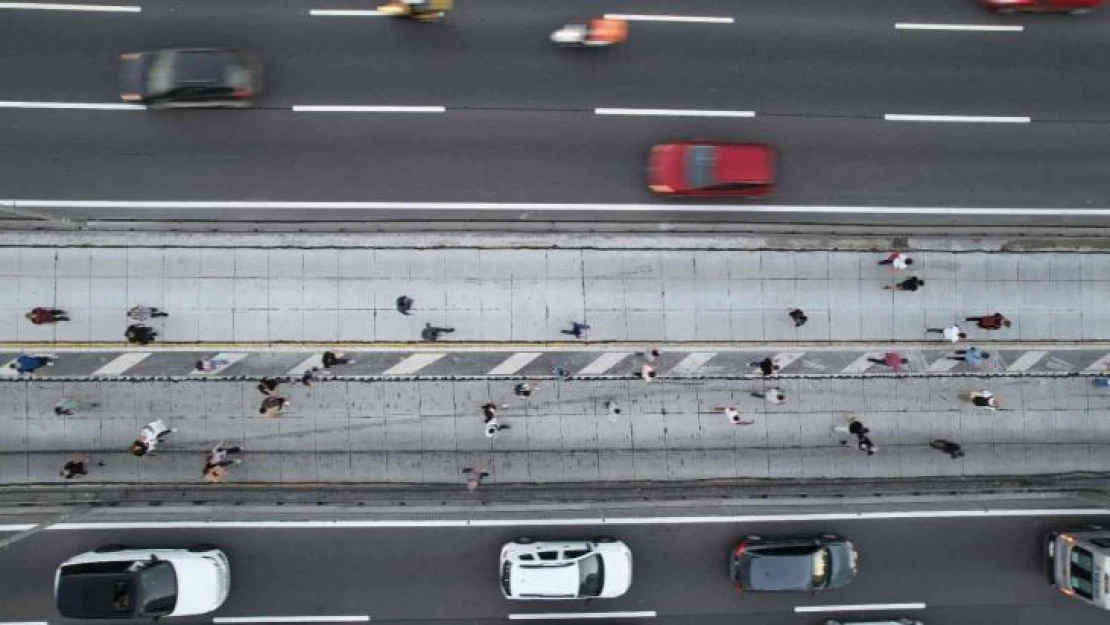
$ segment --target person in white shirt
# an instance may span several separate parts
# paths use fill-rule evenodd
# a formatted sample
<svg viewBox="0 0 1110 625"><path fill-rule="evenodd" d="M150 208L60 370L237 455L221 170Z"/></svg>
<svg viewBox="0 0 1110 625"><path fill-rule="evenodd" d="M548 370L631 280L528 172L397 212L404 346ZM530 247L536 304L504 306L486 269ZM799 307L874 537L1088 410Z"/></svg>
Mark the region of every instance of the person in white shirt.
<svg viewBox="0 0 1110 625"><path fill-rule="evenodd" d="M878 265L888 265L897 270L902 270L913 264L913 260L901 253L897 252L891 252L886 259L879 261Z"/></svg>
<svg viewBox="0 0 1110 625"><path fill-rule="evenodd" d="M956 343L963 339L967 338L966 333L961 332L957 324L943 328L927 328L926 333L941 333L944 339L953 343Z"/></svg>
<svg viewBox="0 0 1110 625"><path fill-rule="evenodd" d="M130 450L133 455L141 457L154 450L157 445L168 435L177 431L167 427L163 420L159 419L144 426L140 432L139 436L133 443Z"/></svg>

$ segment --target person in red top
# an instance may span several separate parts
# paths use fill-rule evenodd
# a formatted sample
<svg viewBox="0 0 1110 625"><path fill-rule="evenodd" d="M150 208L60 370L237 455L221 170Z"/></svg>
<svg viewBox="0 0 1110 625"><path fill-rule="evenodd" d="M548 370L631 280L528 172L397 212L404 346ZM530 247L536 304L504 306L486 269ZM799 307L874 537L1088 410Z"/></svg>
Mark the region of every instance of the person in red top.
<svg viewBox="0 0 1110 625"><path fill-rule="evenodd" d="M908 359L902 357L900 353L896 352L886 352L882 359L876 358L867 358L868 361L876 364L885 365L891 367L895 373L900 373L903 365L908 363Z"/></svg>
<svg viewBox="0 0 1110 625"><path fill-rule="evenodd" d="M61 321L69 321L68 313L64 310L45 307L35 307L24 316L34 324L38 325L55 323Z"/></svg>
<svg viewBox="0 0 1110 625"><path fill-rule="evenodd" d="M965 318L968 321L972 321L976 322L979 328L990 330L997 330L1011 327L1012 322L1000 313L997 312L991 315Z"/></svg>

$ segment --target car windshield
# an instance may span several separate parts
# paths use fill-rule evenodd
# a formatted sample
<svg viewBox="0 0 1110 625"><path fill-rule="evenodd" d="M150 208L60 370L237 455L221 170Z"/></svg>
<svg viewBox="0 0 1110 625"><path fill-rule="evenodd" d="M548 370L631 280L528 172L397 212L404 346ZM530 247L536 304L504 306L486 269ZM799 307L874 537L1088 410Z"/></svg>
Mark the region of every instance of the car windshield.
<svg viewBox="0 0 1110 625"><path fill-rule="evenodd" d="M1093 570L1094 558L1091 552L1081 547L1073 547L1070 552L1069 575L1069 587L1082 597L1088 599L1093 599Z"/></svg>
<svg viewBox="0 0 1110 625"><path fill-rule="evenodd" d="M161 52L156 54L149 71L148 78L148 93L155 95L163 94L171 89L172 73L172 68L176 54L175 52Z"/></svg>
<svg viewBox="0 0 1110 625"><path fill-rule="evenodd" d="M685 170L688 185L692 188L704 188L712 186L715 182L715 174L717 159L717 148L712 146L688 146L685 161Z"/></svg>
<svg viewBox="0 0 1110 625"><path fill-rule="evenodd" d="M157 561L153 563L143 562L144 566L138 575L142 589L140 602L142 614L151 616L166 615L172 612L176 605L177 595L177 578L172 564L166 561Z"/></svg>
<svg viewBox="0 0 1110 625"><path fill-rule="evenodd" d="M579 571L580 590L579 595L585 597L596 597L602 592L604 581L604 566L602 558L599 554L594 554L578 561Z"/></svg>

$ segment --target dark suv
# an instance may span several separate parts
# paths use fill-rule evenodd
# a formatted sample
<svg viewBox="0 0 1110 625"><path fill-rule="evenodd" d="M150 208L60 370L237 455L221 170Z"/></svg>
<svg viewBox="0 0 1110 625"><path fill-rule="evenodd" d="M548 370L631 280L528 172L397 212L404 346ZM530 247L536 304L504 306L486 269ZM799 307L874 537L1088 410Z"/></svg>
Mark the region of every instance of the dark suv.
<svg viewBox="0 0 1110 625"><path fill-rule="evenodd" d="M142 103L154 108L233 107L239 108L250 107L262 89L262 66L255 57L240 51L208 48L170 49L151 52L129 53L121 56L120 84L122 101Z"/></svg>

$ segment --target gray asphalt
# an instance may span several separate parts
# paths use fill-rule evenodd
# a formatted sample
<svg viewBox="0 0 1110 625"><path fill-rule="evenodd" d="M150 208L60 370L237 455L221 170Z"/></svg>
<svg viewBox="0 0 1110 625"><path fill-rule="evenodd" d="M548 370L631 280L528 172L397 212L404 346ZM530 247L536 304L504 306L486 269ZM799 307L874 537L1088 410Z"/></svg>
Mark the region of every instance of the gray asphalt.
<svg viewBox="0 0 1110 625"><path fill-rule="evenodd" d="M629 7L576 2L511 4L470 0L440 24L414 24L402 20L308 17L308 8L366 7L366 3L220 2L204 0L183 4L146 1L143 13L133 16L18 11L0 23L0 99L116 102L116 65L119 52L178 45L236 45L256 49L267 61L270 92L259 111L179 113L3 110L4 195L21 198L612 202L654 201L643 186L645 152L655 141L682 138L761 140L780 146L783 179L776 202L795 204L1081 207L1103 204L1110 186L1102 172L1107 134L1110 57L1097 53L1110 30L1110 12L1079 17L991 17L969 0L930 3L853 1L776 4L693 2L677 6L656 0ZM627 46L594 54L557 49L545 40L550 29L573 17L620 10L737 17L733 25L636 23ZM590 112L595 107L757 110L755 120L600 118ZM1038 122L1027 126L904 124L880 121L886 113L1032 115ZM292 104L444 105L447 115L292 114ZM1025 33L950 33L894 31L894 21L1025 24Z"/></svg>
<svg viewBox="0 0 1110 625"><path fill-rule="evenodd" d="M1076 523L1074 519L994 518L986 519L801 522L782 524L633 525L621 527L487 528L125 530L41 532L15 544L0 560L0 617L6 621L59 620L51 604L52 573L59 562L72 555L104 544L123 543L132 546L184 546L214 543L229 552L233 570L232 594L217 616L370 615L372 622L435 621L483 623L504 620L509 613L558 612L658 611L659 619L639 622L724 624L743 617L760 623L810 625L821 622L824 615L793 615L794 606L925 602L928 608L915 614L931 625L986 623L1005 625L1064 622L1080 625L1105 622L1105 614L1062 597L1047 587L1038 543L1045 530ZM615 535L628 543L635 553L635 579L630 593L619 599L593 602L509 603L500 596L495 572L498 547L520 534L543 538ZM861 552L860 574L849 587L822 595L746 595L735 592L725 577L726 554L743 533L774 534L784 532L839 532L853 540ZM208 622L207 618L174 620L181 623Z"/></svg>

